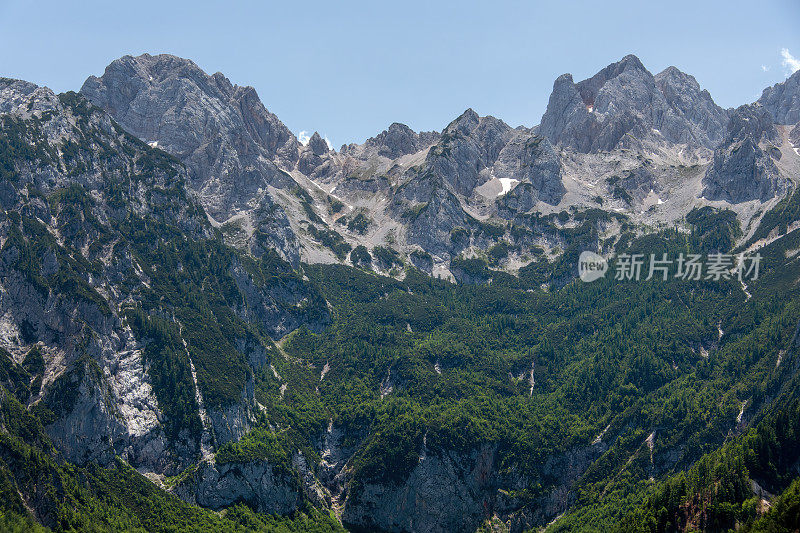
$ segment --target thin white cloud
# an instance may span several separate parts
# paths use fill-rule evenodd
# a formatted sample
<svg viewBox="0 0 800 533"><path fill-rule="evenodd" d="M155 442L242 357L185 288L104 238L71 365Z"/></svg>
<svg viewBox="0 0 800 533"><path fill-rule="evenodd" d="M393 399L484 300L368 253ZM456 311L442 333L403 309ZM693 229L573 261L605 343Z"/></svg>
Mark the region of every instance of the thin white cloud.
<svg viewBox="0 0 800 533"><path fill-rule="evenodd" d="M790 51L786 47L781 50L782 61L782 65L783 65L787 75L790 75L799 70L800 70L800 60L791 55Z"/></svg>
<svg viewBox="0 0 800 533"><path fill-rule="evenodd" d="M770 67L765 65L761 65L761 68L763 72L768 72L770 69Z"/></svg>
<svg viewBox="0 0 800 533"><path fill-rule="evenodd" d="M332 143L327 136L324 136L324 139L327 145L330 150L333 150L333 145Z"/></svg>

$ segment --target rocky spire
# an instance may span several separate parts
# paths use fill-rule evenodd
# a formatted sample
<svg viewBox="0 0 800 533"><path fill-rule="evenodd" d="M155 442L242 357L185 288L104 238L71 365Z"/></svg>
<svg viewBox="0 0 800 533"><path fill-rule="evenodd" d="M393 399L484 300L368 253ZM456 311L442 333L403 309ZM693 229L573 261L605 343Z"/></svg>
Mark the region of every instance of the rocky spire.
<svg viewBox="0 0 800 533"><path fill-rule="evenodd" d="M309 140L308 145L307 145L312 151L315 155L320 156L326 153L330 150L328 145L326 141L321 137L319 133L315 131Z"/></svg>

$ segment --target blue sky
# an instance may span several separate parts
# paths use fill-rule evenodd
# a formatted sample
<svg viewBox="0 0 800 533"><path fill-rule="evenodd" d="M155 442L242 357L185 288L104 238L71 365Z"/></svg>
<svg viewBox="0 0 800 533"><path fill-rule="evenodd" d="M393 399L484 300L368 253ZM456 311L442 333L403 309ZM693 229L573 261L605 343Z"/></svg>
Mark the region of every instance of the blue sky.
<svg viewBox="0 0 800 533"><path fill-rule="evenodd" d="M655 74L671 64L695 76L723 108L755 101L764 87L783 80L800 57L800 4L797 0L705 2L701 0L661 2L634 1L556 2L336 2L150 2L25 2L0 0L0 76L23 78L59 91L78 90L88 74L100 75L108 63L121 55L166 52L190 58L209 73L221 71L237 84L254 86L268 109L278 115L294 132L319 130L338 147L343 143L361 142L397 120L417 130L439 130L468 107L501 118L513 126L538 124L556 76L569 71L578 81L632 52Z"/></svg>

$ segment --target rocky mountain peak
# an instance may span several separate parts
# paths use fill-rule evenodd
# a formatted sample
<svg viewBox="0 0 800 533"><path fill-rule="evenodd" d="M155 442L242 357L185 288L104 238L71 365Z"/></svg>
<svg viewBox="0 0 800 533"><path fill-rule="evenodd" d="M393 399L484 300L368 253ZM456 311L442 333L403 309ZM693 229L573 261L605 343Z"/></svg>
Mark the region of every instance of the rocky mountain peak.
<svg viewBox="0 0 800 533"><path fill-rule="evenodd" d="M58 98L51 90L26 81L7 78L0 78L0 114L5 113L12 113L16 115L27 115L36 110L40 111L53 110L59 106Z"/></svg>
<svg viewBox="0 0 800 533"><path fill-rule="evenodd" d="M563 75L557 79L540 127L540 132L552 142L584 152L607 151L618 146L624 135L635 130L644 133L653 129L653 107L664 107L663 98L656 87L654 78L644 67L636 56L628 55L618 62L609 65L593 76L576 84L571 76Z"/></svg>
<svg viewBox="0 0 800 533"><path fill-rule="evenodd" d="M307 146L311 149L314 154L318 156L322 155L326 153L330 150L326 141L321 137L319 133L315 131L309 140L309 141Z"/></svg>
<svg viewBox="0 0 800 533"><path fill-rule="evenodd" d="M674 66L669 66L660 73L656 74L654 78L658 87L665 96L669 94L677 96L680 92L695 93L699 93L703 92L707 94L707 91L702 90L696 79L692 76L680 70Z"/></svg>
<svg viewBox="0 0 800 533"><path fill-rule="evenodd" d="M444 133L453 133L458 132L465 136L470 134L480 122L480 117L472 108L468 108L445 128Z"/></svg>
<svg viewBox="0 0 800 533"><path fill-rule="evenodd" d="M611 150L620 146L627 134L632 134L640 141L649 139L656 142L682 143L710 148L718 143L727 118L724 110L715 105L707 91L702 90L694 78L672 66L655 77L648 71L636 56L628 55L621 60L606 67L590 78L574 84L571 74L562 75L556 81L539 131L552 142L584 153Z"/></svg>
<svg viewBox="0 0 800 533"><path fill-rule="evenodd" d="M707 90L703 89L694 77L673 66L671 66L655 76L656 85L664 97L668 107L661 121L660 132L667 138L675 142L704 146L708 148L715 148L724 136L730 112L723 109L716 104Z"/></svg>
<svg viewBox="0 0 800 533"><path fill-rule="evenodd" d="M238 214L254 212L270 213L270 230L262 232L275 240L271 243L283 257L294 263L299 259L296 240L283 211L270 209L274 202L267 187L287 188L295 183L280 167L292 169L298 161L300 145L296 138L276 116L267 111L253 88L234 85L223 74L208 75L190 60L168 55L144 55L138 57L126 56L112 62L101 77L89 76L80 92L97 106L105 110L129 132L179 158L189 169L191 189L200 197L206 211L218 221L223 222Z"/></svg>
<svg viewBox="0 0 800 533"><path fill-rule="evenodd" d="M653 79L652 74L648 71L637 57L633 55L628 55L619 61L609 65L590 78L579 82L576 86L586 107L595 107L596 101L602 88L609 82L623 76L627 78L643 80L646 85Z"/></svg>
<svg viewBox="0 0 800 533"><path fill-rule="evenodd" d="M377 137L369 140L382 147L379 151L380 154L390 158L395 158L407 154L413 153L420 149L420 136L404 124L395 122L390 125L388 129Z"/></svg>
<svg viewBox="0 0 800 533"><path fill-rule="evenodd" d="M448 184L456 193L466 196L472 195L475 188L492 179L492 170L499 158L517 132L503 121L491 116L480 117L474 110L468 109L446 127L438 141L429 151L423 169L412 169L410 173L428 184L424 186L409 187L407 191L414 191L412 197L416 200L428 197L437 184ZM519 167L520 150L513 150L513 155L508 155L506 165ZM504 172L515 172L510 169Z"/></svg>
<svg viewBox="0 0 800 533"><path fill-rule="evenodd" d="M394 122L388 128L377 135L368 139L362 144L351 144L342 146L341 153L362 160L367 160L375 156L379 156L393 160L405 155L411 154L427 148L439 140L440 134L436 132L421 132L417 133L405 124Z"/></svg>
<svg viewBox="0 0 800 533"><path fill-rule="evenodd" d="M776 144L780 144L780 136L772 121L772 117L767 109L759 103L741 106L732 112L728 125L725 139L729 142L737 141L749 137L753 139L756 144L764 141Z"/></svg>
<svg viewBox="0 0 800 533"><path fill-rule="evenodd" d="M590 110L584 102L574 82L571 74L567 73L560 76L555 80L546 111L542 118L538 131L554 143L563 142L570 145L583 144L587 150L586 141L580 142L573 135L569 135L568 131L577 129L579 125L584 124L588 119Z"/></svg>
<svg viewBox="0 0 800 533"><path fill-rule="evenodd" d="M243 130L270 156L295 161L297 157L297 139L277 117L266 110L253 87L233 85L221 72L209 76L192 61L167 54L155 55L144 54L136 57L125 56L111 63L101 77L89 76L80 91L97 105L106 110L131 133L150 142L159 142L159 146L182 156L197 149L219 133ZM226 116L222 118L215 114L209 124L203 123L207 107L221 108ZM182 128L180 123L193 123L197 128L191 130Z"/></svg>
<svg viewBox="0 0 800 533"><path fill-rule="evenodd" d="M797 71L785 81L764 89L761 97L758 102L764 106L774 119L776 123L783 124L795 124L800 122L800 71Z"/></svg>

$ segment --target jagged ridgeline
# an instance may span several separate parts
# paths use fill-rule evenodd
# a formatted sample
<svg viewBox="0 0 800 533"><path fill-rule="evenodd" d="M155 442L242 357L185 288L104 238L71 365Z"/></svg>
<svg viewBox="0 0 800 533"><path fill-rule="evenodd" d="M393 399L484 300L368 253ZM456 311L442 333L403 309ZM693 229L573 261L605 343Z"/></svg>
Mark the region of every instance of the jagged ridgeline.
<svg viewBox="0 0 800 533"><path fill-rule="evenodd" d="M255 92L172 55L121 57L76 93L59 94L23 81L0 78L0 530L404 531L419 532L634 530L789 531L798 528L800 316L799 74L765 91L760 102L725 111L688 75L672 67L654 76L632 55L583 80L559 77L540 126L518 129L469 109L439 132L416 132L399 123L365 142L334 149L317 133L302 144L259 100ZM762 254L757 278L615 280L612 272L591 284L576 280L578 256L587 249L604 255Z"/></svg>

